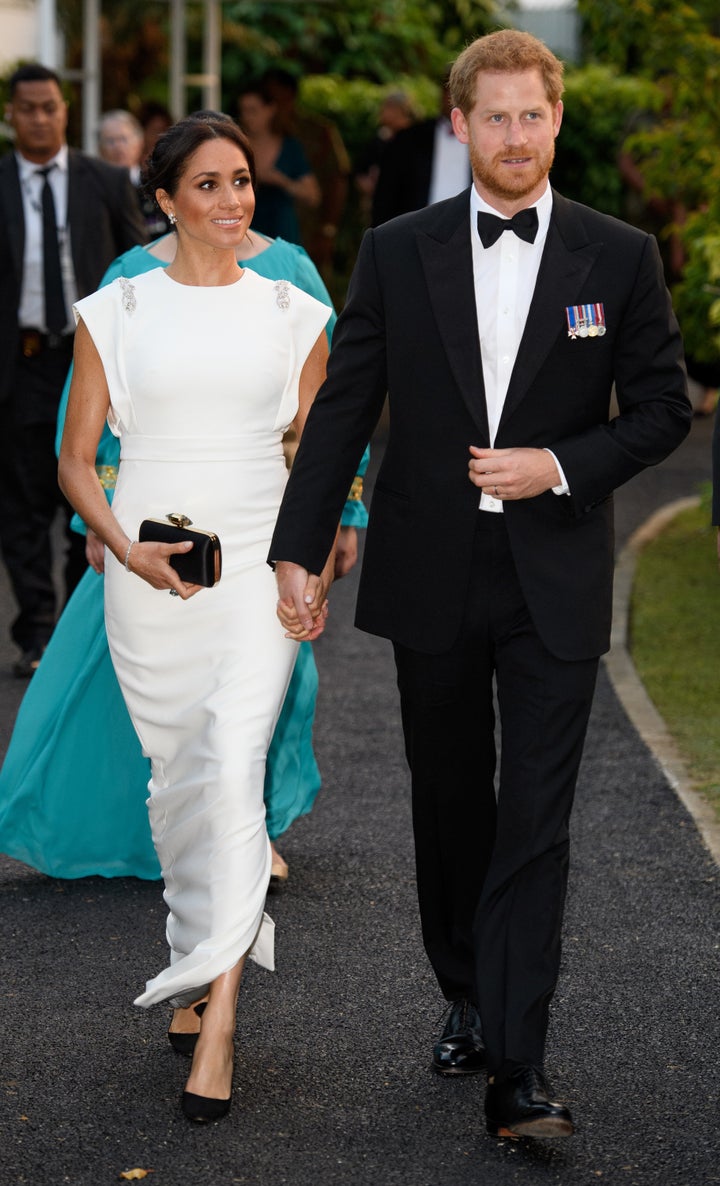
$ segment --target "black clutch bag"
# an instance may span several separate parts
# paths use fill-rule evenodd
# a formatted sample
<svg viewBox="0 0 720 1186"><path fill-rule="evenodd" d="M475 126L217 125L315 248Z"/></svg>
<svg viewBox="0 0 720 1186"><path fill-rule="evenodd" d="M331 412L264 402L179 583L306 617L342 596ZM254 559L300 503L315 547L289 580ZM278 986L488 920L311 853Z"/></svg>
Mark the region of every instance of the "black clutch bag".
<svg viewBox="0 0 720 1186"><path fill-rule="evenodd" d="M192 521L182 514L174 513L167 515L165 519L146 519L141 522L138 534L138 542L157 542L173 544L188 540L194 544L189 553L173 554L168 561L184 582L209 587L215 585L220 580L222 565L221 541L213 532L191 527Z"/></svg>

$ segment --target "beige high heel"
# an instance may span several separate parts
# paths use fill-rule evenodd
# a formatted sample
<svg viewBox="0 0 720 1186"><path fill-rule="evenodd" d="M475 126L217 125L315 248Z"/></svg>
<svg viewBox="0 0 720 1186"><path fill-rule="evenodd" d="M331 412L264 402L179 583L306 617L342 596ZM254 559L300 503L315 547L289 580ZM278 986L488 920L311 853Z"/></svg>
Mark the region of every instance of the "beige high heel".
<svg viewBox="0 0 720 1186"><path fill-rule="evenodd" d="M274 844L271 841L271 868L269 888L272 890L280 889L287 881L289 876L289 867L287 863L278 851Z"/></svg>

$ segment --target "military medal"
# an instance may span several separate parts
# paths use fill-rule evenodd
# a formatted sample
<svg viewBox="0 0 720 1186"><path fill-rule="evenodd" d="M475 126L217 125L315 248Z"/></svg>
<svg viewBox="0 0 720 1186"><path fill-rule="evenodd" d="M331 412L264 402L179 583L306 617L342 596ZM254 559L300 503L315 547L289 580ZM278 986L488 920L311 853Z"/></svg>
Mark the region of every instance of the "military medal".
<svg viewBox="0 0 720 1186"><path fill-rule="evenodd" d="M568 336L573 340L580 338L594 338L604 336L606 332L604 306L601 302L566 307L566 317L568 329Z"/></svg>

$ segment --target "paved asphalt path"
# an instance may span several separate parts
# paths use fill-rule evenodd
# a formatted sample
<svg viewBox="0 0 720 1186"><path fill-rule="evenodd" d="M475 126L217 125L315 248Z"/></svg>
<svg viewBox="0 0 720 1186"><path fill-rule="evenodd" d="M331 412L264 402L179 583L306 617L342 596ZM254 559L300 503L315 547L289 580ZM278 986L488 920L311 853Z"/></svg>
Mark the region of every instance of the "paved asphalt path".
<svg viewBox="0 0 720 1186"><path fill-rule="evenodd" d="M418 936L408 792L389 644L351 629L354 577L336 588L329 630L316 649L322 679L316 745L325 785L313 814L295 825L282 846L291 864L291 882L269 905L277 925L277 974L250 967L241 992L233 1106L230 1118L211 1128L188 1126L177 1108L187 1064L172 1053L164 1035L168 1011L134 1009L131 1000L165 961L164 910L158 884L128 880L55 881L0 857L0 970L1 1030L0 1186L106 1186L132 1167L150 1169L149 1186L340 1186L588 1186L700 1186L720 1182L718 1127L718 985L720 981L718 873L687 815L628 722L602 671L573 818L574 853L565 928L563 973L553 1012L547 1064L557 1093L575 1112L578 1134L566 1142L496 1142L484 1135L481 1081L444 1081L431 1074L428 1057L442 1006ZM698 481L709 476L710 422L696 421L687 444L663 466L628 485L618 497L618 543L660 504L695 492ZM11 602L5 586L0 589L0 743L4 750L22 688L6 674L13 653L5 638Z"/></svg>

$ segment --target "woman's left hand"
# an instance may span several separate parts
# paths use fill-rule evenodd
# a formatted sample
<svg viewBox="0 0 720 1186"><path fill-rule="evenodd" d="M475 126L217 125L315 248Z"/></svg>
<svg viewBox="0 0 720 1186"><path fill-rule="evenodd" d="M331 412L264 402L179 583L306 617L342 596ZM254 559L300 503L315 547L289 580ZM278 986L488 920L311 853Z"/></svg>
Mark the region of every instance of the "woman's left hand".
<svg viewBox="0 0 720 1186"><path fill-rule="evenodd" d="M184 554L191 550L194 545L189 540L170 545L152 541L140 542L134 541L128 550L125 565L130 572L145 580L154 588L160 590L166 590L186 601L202 590L203 586L187 583L181 580L177 572L170 563L171 556L175 554Z"/></svg>

